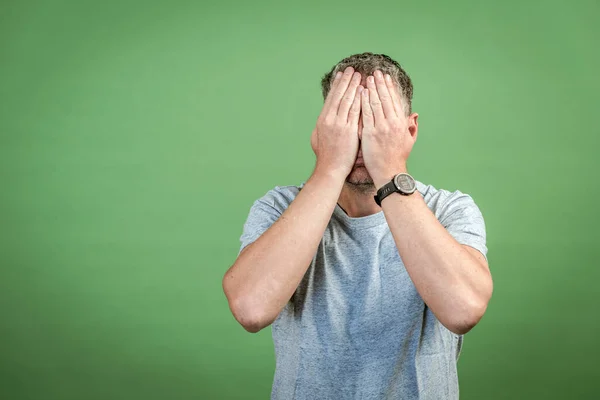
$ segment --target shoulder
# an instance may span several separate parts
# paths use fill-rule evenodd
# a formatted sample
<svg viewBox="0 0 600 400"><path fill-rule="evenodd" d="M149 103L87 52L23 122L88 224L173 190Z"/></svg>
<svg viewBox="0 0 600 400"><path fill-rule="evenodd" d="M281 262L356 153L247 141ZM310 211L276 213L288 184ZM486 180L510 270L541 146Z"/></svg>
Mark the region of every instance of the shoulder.
<svg viewBox="0 0 600 400"><path fill-rule="evenodd" d="M430 184L426 184L420 181L416 181L417 189L421 194L427 203L433 205L431 206L436 206L449 200L454 200L457 198L463 198L467 197L472 198L469 194L457 189L455 190L451 190L442 188L438 188Z"/></svg>
<svg viewBox="0 0 600 400"><path fill-rule="evenodd" d="M421 194L430 209L441 222L455 214L480 214L480 211L473 197L469 194L457 189L453 190L437 188L430 184L427 184L417 181L417 189Z"/></svg>
<svg viewBox="0 0 600 400"><path fill-rule="evenodd" d="M288 207L295 198L299 192L304 183L300 185L279 185L275 186L255 201L255 203L261 203L269 206L281 213Z"/></svg>

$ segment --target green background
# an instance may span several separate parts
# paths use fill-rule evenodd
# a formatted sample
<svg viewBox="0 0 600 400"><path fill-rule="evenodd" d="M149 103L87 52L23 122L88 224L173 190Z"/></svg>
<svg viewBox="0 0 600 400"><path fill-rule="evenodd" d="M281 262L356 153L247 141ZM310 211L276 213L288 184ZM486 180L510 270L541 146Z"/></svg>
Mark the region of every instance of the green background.
<svg viewBox="0 0 600 400"><path fill-rule="evenodd" d="M242 227L252 202L274 186L297 184L307 179L315 165L309 137L321 107L320 77L342 58L362 51L383 52L398 60L411 75L415 87L414 110L420 114L419 137L409 163L409 171L422 182L471 194L484 214L488 234L489 260L495 283L494 296L481 323L467 335L459 364L461 399L597 399L600 350L598 207L598 121L600 5L597 1L322 2L22 1L0 2L0 224L0 399L267 399L275 369L270 327L256 334L247 333L232 317L220 284L223 274L236 259Z"/></svg>

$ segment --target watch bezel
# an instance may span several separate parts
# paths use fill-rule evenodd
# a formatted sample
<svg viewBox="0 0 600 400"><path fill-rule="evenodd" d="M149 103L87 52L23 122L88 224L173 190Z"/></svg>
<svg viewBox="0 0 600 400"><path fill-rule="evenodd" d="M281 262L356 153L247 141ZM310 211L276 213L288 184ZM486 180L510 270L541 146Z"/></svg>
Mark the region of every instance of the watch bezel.
<svg viewBox="0 0 600 400"><path fill-rule="evenodd" d="M395 186L400 193L407 194L411 194L415 192L417 187L416 186L416 182L415 180L410 174L406 173L400 173L396 175L395 175L393 179L394 186ZM408 191L403 190L399 185L397 180L401 175L405 175L409 178L412 183L412 190Z"/></svg>

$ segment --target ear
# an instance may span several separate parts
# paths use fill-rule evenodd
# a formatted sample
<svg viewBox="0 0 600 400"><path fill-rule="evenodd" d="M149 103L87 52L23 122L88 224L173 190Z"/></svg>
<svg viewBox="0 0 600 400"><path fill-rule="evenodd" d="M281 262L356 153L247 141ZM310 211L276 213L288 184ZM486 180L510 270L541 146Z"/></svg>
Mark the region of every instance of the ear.
<svg viewBox="0 0 600 400"><path fill-rule="evenodd" d="M413 143L416 142L418 133L418 116L420 116L416 113L412 113L408 118L408 130L410 134L410 135L413 139Z"/></svg>

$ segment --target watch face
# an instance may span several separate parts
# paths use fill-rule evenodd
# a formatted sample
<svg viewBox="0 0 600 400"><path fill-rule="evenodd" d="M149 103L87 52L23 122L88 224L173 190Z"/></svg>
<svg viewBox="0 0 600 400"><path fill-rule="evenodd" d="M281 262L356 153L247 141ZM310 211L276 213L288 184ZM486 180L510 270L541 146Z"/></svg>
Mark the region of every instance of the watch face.
<svg viewBox="0 0 600 400"><path fill-rule="evenodd" d="M409 174L401 173L395 177L394 181L397 187L401 192L410 194L416 190L416 183L414 179Z"/></svg>

